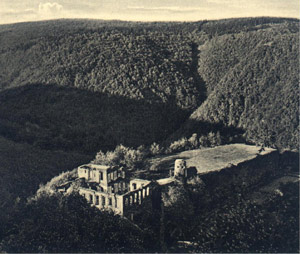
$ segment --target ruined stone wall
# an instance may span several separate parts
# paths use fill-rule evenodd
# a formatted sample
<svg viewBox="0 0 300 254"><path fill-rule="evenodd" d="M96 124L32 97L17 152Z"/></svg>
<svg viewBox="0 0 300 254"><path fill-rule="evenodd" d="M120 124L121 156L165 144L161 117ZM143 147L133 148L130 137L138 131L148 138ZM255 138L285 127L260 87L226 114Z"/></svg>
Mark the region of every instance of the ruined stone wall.
<svg viewBox="0 0 300 254"><path fill-rule="evenodd" d="M145 201L150 200L152 199L153 185L154 184L149 184L145 186L144 186L141 188L125 193L123 196L124 216L130 218L130 214L135 213L138 209L139 211L140 207Z"/></svg>
<svg viewBox="0 0 300 254"><path fill-rule="evenodd" d="M79 190L79 194L85 197L88 202L92 205L93 205L99 209L111 210L118 214L123 214L123 208L124 210L123 203L123 195L119 195L111 193L106 193L100 192L90 189L84 188L80 188Z"/></svg>

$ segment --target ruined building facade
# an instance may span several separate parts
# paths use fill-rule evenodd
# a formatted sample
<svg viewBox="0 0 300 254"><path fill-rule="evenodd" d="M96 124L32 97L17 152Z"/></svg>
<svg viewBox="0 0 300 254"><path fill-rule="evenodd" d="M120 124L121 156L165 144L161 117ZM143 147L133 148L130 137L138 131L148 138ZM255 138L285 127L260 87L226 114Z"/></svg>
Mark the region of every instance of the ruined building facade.
<svg viewBox="0 0 300 254"><path fill-rule="evenodd" d="M168 178L159 179L155 181L151 181L142 179L134 179L130 180L126 179L125 171L121 168L113 166L108 166L93 164L87 164L78 167L78 177L83 180L82 186L79 189L79 194L85 197L90 204L100 209L109 210L113 211L117 214L126 216L127 212L130 213L134 207L141 205L146 199L151 199L153 192L162 189L159 187L167 186L173 183L176 178L185 178L189 176L189 168L187 168L185 160L181 159L177 159L175 162L174 169Z"/></svg>
<svg viewBox="0 0 300 254"><path fill-rule="evenodd" d="M84 185L79 188L79 193L86 198L89 203L100 209L111 210L120 215L125 215L126 209L135 204L140 204L151 195L151 181L140 179L134 179L127 182L125 176L125 172L122 168L91 164L86 164L78 167L78 177L84 179Z"/></svg>

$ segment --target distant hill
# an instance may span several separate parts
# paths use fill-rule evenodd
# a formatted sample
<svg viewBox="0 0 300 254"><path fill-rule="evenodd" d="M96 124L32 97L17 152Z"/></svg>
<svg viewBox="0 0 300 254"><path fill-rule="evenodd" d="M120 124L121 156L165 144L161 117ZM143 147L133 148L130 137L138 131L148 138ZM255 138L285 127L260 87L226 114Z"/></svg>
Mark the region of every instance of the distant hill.
<svg viewBox="0 0 300 254"><path fill-rule="evenodd" d="M215 21L188 22L184 23L177 22L171 23L164 22L144 23L113 21L81 20L62 20L5 25L0 26L0 135L18 142L26 142L45 149L55 149L70 150L92 154L100 150L112 149L119 144L136 147L140 145L161 142L167 138L187 136L195 132L209 132L210 127L216 124L221 128L229 127L241 129L245 134L246 140L289 148L294 148L297 143L298 110L297 105L298 63L298 20L274 18L247 18Z"/></svg>
<svg viewBox="0 0 300 254"><path fill-rule="evenodd" d="M184 32L160 30L159 26L140 25L136 23L117 22L75 21L62 20L60 21L42 22L0 26L1 40L0 69L0 105L0 134L19 142L27 142L48 149L76 150L81 152L93 154L99 150L113 149L119 143L129 146L136 146L164 140L168 135L180 127L181 122L187 118L190 112L204 100L205 87L197 82L197 74L193 65L197 60L191 41Z"/></svg>
<svg viewBox="0 0 300 254"><path fill-rule="evenodd" d="M14 25L2 28L0 63L2 67L0 88L5 89L30 84L52 84L77 88L97 92L150 102L173 102L181 108L188 109L196 106L201 92L198 86L195 82L191 71L193 56L191 41L185 31L160 31L159 27L143 28L143 25L121 22L122 26L115 22L99 22L97 26L93 26L93 21L63 21L57 21ZM22 27L26 32L22 31Z"/></svg>

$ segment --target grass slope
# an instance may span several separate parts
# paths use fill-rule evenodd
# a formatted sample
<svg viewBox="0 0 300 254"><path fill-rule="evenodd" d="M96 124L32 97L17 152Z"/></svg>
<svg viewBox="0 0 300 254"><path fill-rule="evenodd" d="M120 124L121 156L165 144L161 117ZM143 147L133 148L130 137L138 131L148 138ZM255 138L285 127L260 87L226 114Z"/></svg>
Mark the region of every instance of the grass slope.
<svg viewBox="0 0 300 254"><path fill-rule="evenodd" d="M248 160L252 160L258 156L258 154L263 155L273 152L276 149L269 148L265 148L265 151L259 152L261 147L242 144L232 144L228 145L219 146L214 148L208 148L191 150L182 152L175 154L155 157L148 160L147 163L149 168L152 167L157 169L160 171L156 172L147 173L147 170L138 172L140 175L145 174L146 177L154 178L159 179L157 178L168 177L169 171L174 169L174 163L176 159L182 159L186 160L187 166L190 167L195 167L199 173L205 173L213 171L217 171L222 169L231 165L237 165Z"/></svg>

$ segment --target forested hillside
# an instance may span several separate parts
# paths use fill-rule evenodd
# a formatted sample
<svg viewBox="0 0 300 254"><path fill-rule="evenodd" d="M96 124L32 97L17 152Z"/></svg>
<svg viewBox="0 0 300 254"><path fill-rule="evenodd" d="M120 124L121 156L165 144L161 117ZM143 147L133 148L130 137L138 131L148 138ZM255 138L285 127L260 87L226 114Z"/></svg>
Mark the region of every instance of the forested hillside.
<svg viewBox="0 0 300 254"><path fill-rule="evenodd" d="M68 86L114 95L118 95L137 100L143 99L149 102L165 102L171 98L182 108L190 108L196 106L200 91L194 83L190 70L192 57L190 41L184 35L153 30L148 32L137 31L126 28L120 29L99 29L99 31L87 30L79 33L65 34L58 30L58 34L54 36L45 35L35 39L31 39L27 42L2 51L1 64L5 67L2 71L4 78L2 87L18 86L30 83L54 84L62 86Z"/></svg>
<svg viewBox="0 0 300 254"><path fill-rule="evenodd" d="M161 142L181 127L191 113L196 109L187 124L176 133L176 137L188 136L196 132L209 132L211 127L217 124L221 132L223 127L237 128L245 132L246 140L284 147L295 147L297 142L295 133L298 123L297 95L296 91L298 76L298 39L297 20L272 18L242 19L214 21L205 21L190 23L145 23L87 20L64 20L6 25L0 26L0 87L2 91L0 95L0 134L10 139L20 142L26 142L42 148L72 150L93 154L99 150L112 149L120 143L133 147L154 142Z"/></svg>
<svg viewBox="0 0 300 254"><path fill-rule="evenodd" d="M280 24L267 29L216 36L199 47L199 73L206 84L208 96L205 102L195 111L179 132L179 136L190 135L194 132L203 133L202 125L207 126L207 123L218 124L224 127L233 127L243 130L245 139L252 142L280 148L296 148L298 144L298 114L299 48L299 33L284 24Z"/></svg>
<svg viewBox="0 0 300 254"><path fill-rule="evenodd" d="M180 127L181 122L187 118L190 112L204 100L205 88L203 83L199 83L196 70L197 56L193 51L195 48L185 32L176 30L160 30L159 26L140 25L133 23L102 22L86 21L54 21L38 23L2 26L0 63L1 67L0 74L1 78L0 87L5 91L1 93L0 122L0 134L19 142L27 142L48 149L76 150L81 152L93 154L99 150L112 149L120 143L130 146L136 146L164 140L168 135ZM19 28L24 28L25 32Z"/></svg>

